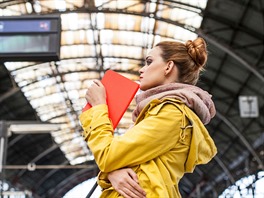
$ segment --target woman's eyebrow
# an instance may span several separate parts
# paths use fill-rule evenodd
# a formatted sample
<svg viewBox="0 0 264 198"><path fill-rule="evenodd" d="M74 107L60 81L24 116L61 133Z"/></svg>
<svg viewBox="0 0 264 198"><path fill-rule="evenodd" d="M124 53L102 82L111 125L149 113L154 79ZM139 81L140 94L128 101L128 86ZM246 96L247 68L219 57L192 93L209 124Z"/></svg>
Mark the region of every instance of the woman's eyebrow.
<svg viewBox="0 0 264 198"><path fill-rule="evenodd" d="M148 56L144 59L146 60L150 58L152 56Z"/></svg>

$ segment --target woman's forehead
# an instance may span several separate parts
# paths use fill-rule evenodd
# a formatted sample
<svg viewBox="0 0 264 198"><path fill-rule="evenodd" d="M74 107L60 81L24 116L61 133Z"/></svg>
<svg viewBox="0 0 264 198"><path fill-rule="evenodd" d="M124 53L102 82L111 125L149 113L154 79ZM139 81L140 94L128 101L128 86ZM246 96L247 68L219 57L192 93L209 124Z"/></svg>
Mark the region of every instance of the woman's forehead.
<svg viewBox="0 0 264 198"><path fill-rule="evenodd" d="M158 56L161 54L161 49L159 47L155 47L153 48L149 50L148 49L147 56L145 57L152 56L152 57L155 56L153 57Z"/></svg>

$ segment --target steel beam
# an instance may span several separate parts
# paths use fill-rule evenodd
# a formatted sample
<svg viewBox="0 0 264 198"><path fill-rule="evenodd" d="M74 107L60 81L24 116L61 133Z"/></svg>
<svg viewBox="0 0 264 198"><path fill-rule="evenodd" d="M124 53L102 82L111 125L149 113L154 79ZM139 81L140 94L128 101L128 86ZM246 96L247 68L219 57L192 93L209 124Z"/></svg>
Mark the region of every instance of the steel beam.
<svg viewBox="0 0 264 198"><path fill-rule="evenodd" d="M207 41L223 51L232 57L239 62L243 66L248 70L254 74L257 78L263 82L264 82L264 76L252 65L251 65L239 55L230 47L232 46L226 46L223 44L219 42L214 38L213 37L208 35L201 30L197 30L197 34L202 37Z"/></svg>

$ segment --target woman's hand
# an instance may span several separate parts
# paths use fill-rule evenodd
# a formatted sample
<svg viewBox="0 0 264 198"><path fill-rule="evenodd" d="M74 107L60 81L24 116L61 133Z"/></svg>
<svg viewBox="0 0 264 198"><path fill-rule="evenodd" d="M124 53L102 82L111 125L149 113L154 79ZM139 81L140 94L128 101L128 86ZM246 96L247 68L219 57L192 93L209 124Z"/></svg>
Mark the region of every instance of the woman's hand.
<svg viewBox="0 0 264 198"><path fill-rule="evenodd" d="M94 80L91 86L88 87L85 97L88 103L90 103L91 106L93 106L101 104L106 104L106 92L103 84L98 80Z"/></svg>
<svg viewBox="0 0 264 198"><path fill-rule="evenodd" d="M127 198L145 198L146 196L146 194L144 190L140 187L136 173L130 168L123 168L125 169L120 169L109 173L108 176L108 178L115 190L124 197Z"/></svg>

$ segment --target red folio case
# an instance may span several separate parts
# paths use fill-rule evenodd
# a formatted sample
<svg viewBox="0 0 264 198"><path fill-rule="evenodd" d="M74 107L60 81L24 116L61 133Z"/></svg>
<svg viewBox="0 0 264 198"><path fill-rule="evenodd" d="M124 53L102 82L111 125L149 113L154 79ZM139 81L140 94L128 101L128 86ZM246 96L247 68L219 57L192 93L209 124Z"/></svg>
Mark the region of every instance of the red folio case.
<svg viewBox="0 0 264 198"><path fill-rule="evenodd" d="M118 73L111 70L107 70L101 81L104 86L105 86L106 92L107 102L109 114L109 118L111 119L113 126L114 130L115 129L131 102L137 92L139 88L139 84L125 77ZM88 102L87 105L83 108L83 112L91 108L91 106Z"/></svg>

